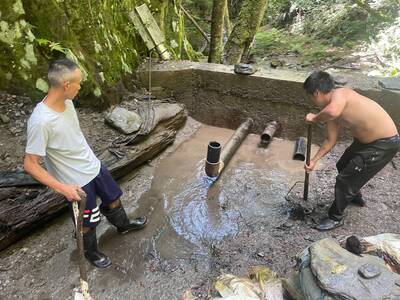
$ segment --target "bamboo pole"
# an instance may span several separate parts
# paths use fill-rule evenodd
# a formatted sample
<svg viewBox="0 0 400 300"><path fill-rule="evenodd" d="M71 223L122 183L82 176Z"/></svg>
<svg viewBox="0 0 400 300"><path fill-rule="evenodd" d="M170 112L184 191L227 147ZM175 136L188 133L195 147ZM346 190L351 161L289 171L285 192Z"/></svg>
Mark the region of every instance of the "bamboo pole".
<svg viewBox="0 0 400 300"><path fill-rule="evenodd" d="M197 29L202 35L207 42L208 43L210 43L210 40L208 36L205 32L196 21L184 7L180 3L180 8Z"/></svg>

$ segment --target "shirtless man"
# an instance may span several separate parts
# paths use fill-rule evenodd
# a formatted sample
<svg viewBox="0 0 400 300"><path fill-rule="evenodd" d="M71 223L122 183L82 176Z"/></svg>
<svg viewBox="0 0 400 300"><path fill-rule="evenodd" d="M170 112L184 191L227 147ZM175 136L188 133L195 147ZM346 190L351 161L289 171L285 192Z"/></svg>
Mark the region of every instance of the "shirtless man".
<svg viewBox="0 0 400 300"><path fill-rule="evenodd" d="M78 66L73 62L67 59L62 59L54 62L50 65L48 76L50 87L48 94L42 101L38 103L29 119L27 129L27 143L24 164L25 170L40 182L61 194L69 201L81 201L80 193L86 192L87 201L84 213L83 229L84 251L86 257L95 267L104 268L110 266L111 262L107 256L98 250L96 232L96 227L100 221L100 212L105 215L109 222L117 227L119 233L125 233L143 228L148 220L145 216L129 220L120 199L122 191L107 169L95 155L89 146L81 130L76 112L72 101L79 91L81 86L82 74ZM95 200L98 195L101 199L100 208ZM40 162L43 157L47 168L42 167Z"/></svg>
<svg viewBox="0 0 400 300"><path fill-rule="evenodd" d="M311 172L315 167L318 161L328 153L336 144L341 123L347 124L350 128L354 141L346 150L336 165L339 174L336 178L335 191L335 200L329 209L328 216L316 228L321 231L333 229L343 225L344 211L349 203L353 203L362 206L366 205L359 190L388 163L390 162L400 148L400 138L396 127L392 119L382 107L372 100L361 95L349 88L335 88L333 80L328 73L321 71L312 73L305 81L303 86L307 93L312 96L312 100L322 110L317 114L310 113L306 115L306 121L312 123L322 122L327 124L327 137L317 153L305 167L306 172Z"/></svg>

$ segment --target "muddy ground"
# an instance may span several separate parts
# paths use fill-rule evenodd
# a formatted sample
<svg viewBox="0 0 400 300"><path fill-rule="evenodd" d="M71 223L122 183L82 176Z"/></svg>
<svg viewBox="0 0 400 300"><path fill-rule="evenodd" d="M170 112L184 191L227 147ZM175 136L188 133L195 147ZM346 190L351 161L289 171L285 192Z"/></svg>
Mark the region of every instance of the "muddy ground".
<svg viewBox="0 0 400 300"><path fill-rule="evenodd" d="M104 220L99 226L100 248L112 258L113 266L103 271L88 265L89 285L93 299L179 299L188 288L198 299L207 299L210 293L213 279L222 273L246 275L251 266L266 265L282 276L288 275L295 264L294 256L314 241L330 236L337 238L343 235L355 234L365 236L388 232L398 232L399 225L400 192L398 188L400 173L394 166L400 167L400 161L397 157L394 164L390 164L363 188L363 193L368 205L364 208L349 206L345 226L332 232L322 233L312 229L313 221L321 218L332 200L336 161L344 150L348 142L342 142L326 157L312 177L310 199L316 210L306 221L290 219L290 206L284 197L294 182L303 178L302 162L292 161L293 142L277 138L266 148L258 148L258 135L250 135L241 147L218 181L210 188L211 182L203 173L204 157L208 141L215 139L223 143L233 134L231 130L206 126L190 118L185 126L179 133L175 143L160 155L122 180L121 185L125 193L122 199L130 215L146 214L149 218L148 226L142 231L121 236ZM0 253L0 299L72 299L79 277L72 223L67 212L41 228L28 237ZM10 123L0 125L1 154L0 171L21 167L25 138L24 129L26 117L32 108L27 99L13 98L12 108L6 95L2 95L0 103L2 112L9 109ZM97 153L113 138L113 131L104 127L102 115L90 110L79 110L81 125L90 143ZM13 108L23 102L19 117ZM11 128L21 128L20 133Z"/></svg>

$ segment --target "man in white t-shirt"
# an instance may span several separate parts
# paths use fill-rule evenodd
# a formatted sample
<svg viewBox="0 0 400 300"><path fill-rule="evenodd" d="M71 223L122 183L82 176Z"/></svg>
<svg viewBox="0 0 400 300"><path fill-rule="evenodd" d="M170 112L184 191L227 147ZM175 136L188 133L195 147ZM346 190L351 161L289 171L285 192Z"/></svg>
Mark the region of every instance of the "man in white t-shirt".
<svg viewBox="0 0 400 300"><path fill-rule="evenodd" d="M102 268L108 267L111 263L110 259L97 249L96 227L100 221L100 212L122 233L143 228L147 221L147 217L140 217L129 221L120 199L122 191L107 169L94 154L82 133L72 99L74 99L80 89L81 77L81 72L77 64L67 59L60 59L50 65L48 76L50 87L47 96L35 108L28 122L27 144L24 165L26 172L32 175L35 179L65 196L68 201L81 201L80 193L86 192L87 202L84 212L83 234L85 253L86 258L97 267ZM96 196L100 197L102 202L99 209L96 202ZM44 158L46 169L39 164L42 157Z"/></svg>

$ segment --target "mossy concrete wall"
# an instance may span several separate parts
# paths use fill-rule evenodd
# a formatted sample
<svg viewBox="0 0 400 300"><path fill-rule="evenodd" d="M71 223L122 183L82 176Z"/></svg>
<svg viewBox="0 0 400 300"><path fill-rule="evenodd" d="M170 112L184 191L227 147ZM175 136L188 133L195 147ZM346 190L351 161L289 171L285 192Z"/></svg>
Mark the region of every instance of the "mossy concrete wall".
<svg viewBox="0 0 400 300"><path fill-rule="evenodd" d="M5 0L0 2L0 90L18 94L26 94L34 98L42 97L47 90L46 75L49 62L57 58L68 57L79 63L85 76L80 96L89 104L101 108L119 100L122 92L132 88L131 78L141 58L147 55L147 49L135 29L128 15L136 6L146 2L167 38L167 46L175 58L191 58L193 52L185 37L183 25L183 14L178 8L181 0L109 0L97 1L65 0Z"/></svg>
<svg viewBox="0 0 400 300"><path fill-rule="evenodd" d="M188 62L171 62L171 63L153 66L152 79L154 93L161 93L165 96L172 95L180 101L185 103L192 117L207 124L231 128L235 128L248 117L252 117L256 121L252 132L261 133L268 121L277 120L283 125L280 135L293 139L306 133L305 115L312 111L317 112L309 97L304 91L302 85L308 74L306 73L283 70L262 70L251 76L238 75L233 72L233 66ZM400 120L400 96L398 92L381 89L376 78L363 77L358 75L353 77L346 76L347 85L380 103L389 113L398 125ZM148 70L146 64L139 69L139 76L146 87L148 83ZM321 140L324 135L324 125L318 124L315 130L316 140Z"/></svg>

